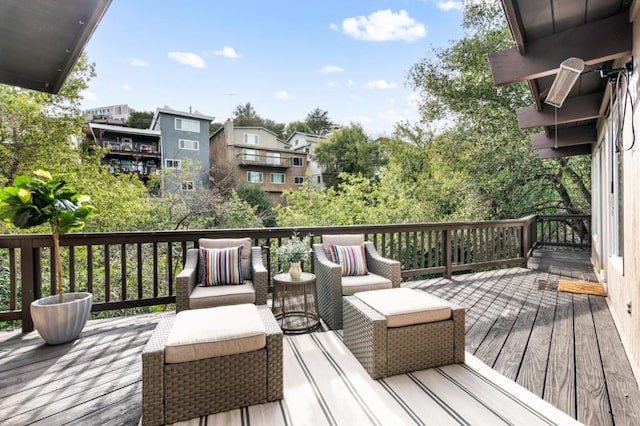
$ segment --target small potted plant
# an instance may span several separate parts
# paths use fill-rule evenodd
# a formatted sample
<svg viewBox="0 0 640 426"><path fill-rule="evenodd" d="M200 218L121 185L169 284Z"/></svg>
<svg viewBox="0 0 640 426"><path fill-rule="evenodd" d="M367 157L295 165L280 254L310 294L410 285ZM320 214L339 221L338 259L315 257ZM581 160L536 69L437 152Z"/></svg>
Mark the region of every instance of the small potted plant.
<svg viewBox="0 0 640 426"><path fill-rule="evenodd" d="M34 172L34 176L18 176L11 185L0 190L0 219L18 228L25 229L48 223L52 233L57 282L57 295L50 296L33 301L31 305L31 313L35 328L48 344L59 344L74 340L81 332L91 311L92 297L90 293L78 292L64 295L63 291L62 268L59 241L60 236L70 231L82 229L86 219L94 207L87 204L89 197L81 195L67 185L66 181L60 176L53 177L48 171L39 170Z"/></svg>
<svg viewBox="0 0 640 426"><path fill-rule="evenodd" d="M308 260L310 252L310 239L308 235L300 240L298 233L294 232L291 238L287 242L287 243L276 248L275 253L282 262L289 263L289 273L292 279L299 279L302 273L301 262Z"/></svg>

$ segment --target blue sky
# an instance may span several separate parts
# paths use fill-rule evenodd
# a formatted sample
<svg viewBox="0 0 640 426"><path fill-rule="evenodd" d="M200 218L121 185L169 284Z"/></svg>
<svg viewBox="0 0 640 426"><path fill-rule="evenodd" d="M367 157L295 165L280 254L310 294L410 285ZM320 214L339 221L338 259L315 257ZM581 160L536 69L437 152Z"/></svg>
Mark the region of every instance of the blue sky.
<svg viewBox="0 0 640 426"><path fill-rule="evenodd" d="M315 106L328 111L331 119L339 124L360 123L370 135L391 134L395 122L405 119L416 120L417 112L412 91L406 86L408 70L422 58L432 55L432 47L446 47L450 41L461 37L461 2L448 0L275 0L189 1L167 0L113 0L86 48L90 61L95 62L97 74L84 94L83 109L125 103L137 110L146 111L165 106L184 111L191 109L216 117L215 121L224 122L238 103L251 102L260 116L280 122L303 120Z"/></svg>

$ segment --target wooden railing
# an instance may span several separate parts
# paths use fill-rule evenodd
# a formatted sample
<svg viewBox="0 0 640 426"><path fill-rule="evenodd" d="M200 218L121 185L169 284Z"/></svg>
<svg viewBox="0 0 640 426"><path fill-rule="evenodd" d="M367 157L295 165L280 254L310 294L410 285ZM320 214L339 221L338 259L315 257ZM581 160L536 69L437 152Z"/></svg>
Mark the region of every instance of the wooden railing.
<svg viewBox="0 0 640 426"><path fill-rule="evenodd" d="M591 246L591 215L537 215L536 238L535 246L552 246L577 247L585 249Z"/></svg>
<svg viewBox="0 0 640 426"><path fill-rule="evenodd" d="M65 284L70 291L88 291L94 294L93 312L170 304L175 302L174 278L181 271L187 250L196 246L199 238L213 238L250 237L255 245L264 246L263 259L271 274L278 272L281 266L273 252L274 247L286 242L294 230L302 236L310 235L312 242L320 242L322 234L345 234L364 233L367 240L373 241L381 255L401 261L403 278L440 274L449 277L455 272L509 265L526 266L528 255L535 242L536 216L521 219L479 222L315 227L143 232L68 234L61 238ZM0 239L0 281L0 290L9 289L0 293L0 321L21 320L23 331L31 331L33 326L30 314L30 304L33 300L55 292L56 280L53 265L50 235L2 235ZM312 261L304 265L305 270L313 270Z"/></svg>

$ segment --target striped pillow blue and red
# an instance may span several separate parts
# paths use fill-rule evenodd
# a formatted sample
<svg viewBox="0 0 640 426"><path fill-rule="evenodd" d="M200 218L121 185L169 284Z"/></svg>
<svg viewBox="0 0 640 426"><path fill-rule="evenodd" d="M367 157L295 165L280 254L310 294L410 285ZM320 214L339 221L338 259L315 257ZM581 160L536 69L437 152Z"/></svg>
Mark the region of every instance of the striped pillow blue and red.
<svg viewBox="0 0 640 426"><path fill-rule="evenodd" d="M241 263L241 254L242 246L220 249L214 248L201 248L202 259L204 259L204 267L203 286L207 287L211 286L226 285L236 285L243 284L243 277Z"/></svg>
<svg viewBox="0 0 640 426"><path fill-rule="evenodd" d="M342 266L342 276L354 276L367 275L368 273L364 248L364 245L344 246L334 244L330 246L330 251L333 262Z"/></svg>

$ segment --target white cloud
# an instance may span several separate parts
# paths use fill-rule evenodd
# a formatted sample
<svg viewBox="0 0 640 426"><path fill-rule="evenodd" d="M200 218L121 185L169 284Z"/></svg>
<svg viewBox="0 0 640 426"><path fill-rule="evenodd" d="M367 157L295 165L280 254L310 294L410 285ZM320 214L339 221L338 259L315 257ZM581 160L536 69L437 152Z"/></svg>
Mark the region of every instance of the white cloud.
<svg viewBox="0 0 640 426"><path fill-rule="evenodd" d="M129 91L131 90L131 86L127 83L122 84L119 88L120 88L120 89L125 91Z"/></svg>
<svg viewBox="0 0 640 426"><path fill-rule="evenodd" d="M343 70L345 69L340 66L336 65L325 65L321 70L322 73L337 73L345 71Z"/></svg>
<svg viewBox="0 0 640 426"><path fill-rule="evenodd" d="M206 68L206 64L203 58L197 54L186 52L169 52L168 55L169 58L179 63L201 69Z"/></svg>
<svg viewBox="0 0 640 426"><path fill-rule="evenodd" d="M82 91L80 95L85 100L97 100L97 96L94 92L88 91L84 90L86 91Z"/></svg>
<svg viewBox="0 0 640 426"><path fill-rule="evenodd" d="M325 84L327 85L325 86L333 88L334 87L338 87L339 85L339 83L332 81L329 82Z"/></svg>
<svg viewBox="0 0 640 426"><path fill-rule="evenodd" d="M286 101L294 99L295 97L290 94L286 91L285 90L281 90L275 94L276 99L282 101Z"/></svg>
<svg viewBox="0 0 640 426"><path fill-rule="evenodd" d="M420 104L422 100L419 95L415 92L411 92L408 96L407 100L410 105L418 105Z"/></svg>
<svg viewBox="0 0 640 426"><path fill-rule="evenodd" d="M439 9L446 11L453 10L462 10L463 8L463 2L461 1L448 0L446 1L440 1L437 5Z"/></svg>
<svg viewBox="0 0 640 426"><path fill-rule="evenodd" d="M225 46L222 49L214 51L215 55L222 56L231 59L236 59L240 57L240 56L235 50L235 49L229 46Z"/></svg>
<svg viewBox="0 0 640 426"><path fill-rule="evenodd" d="M358 101L363 99L359 96L354 94L351 94L349 95L350 99Z"/></svg>
<svg viewBox="0 0 640 426"><path fill-rule="evenodd" d="M338 25L332 22L332 23L329 24L330 29L334 31L338 31L339 30Z"/></svg>
<svg viewBox="0 0 640 426"><path fill-rule="evenodd" d="M374 80L366 83L362 86L368 89L383 89L383 90L396 88L398 84L394 83L390 83L385 80Z"/></svg>
<svg viewBox="0 0 640 426"><path fill-rule="evenodd" d="M130 62L128 63L132 66L139 67L148 67L149 65L149 63L143 60L136 58L131 58Z"/></svg>
<svg viewBox="0 0 640 426"><path fill-rule="evenodd" d="M426 30L425 26L409 16L405 9L396 14L389 9L376 11L367 17L360 16L344 19L342 23L342 29L345 34L357 39L368 41L388 41L393 40L414 41L426 36Z"/></svg>
<svg viewBox="0 0 640 426"><path fill-rule="evenodd" d="M352 86L354 84L353 80L349 79L346 84L348 86Z"/></svg>

